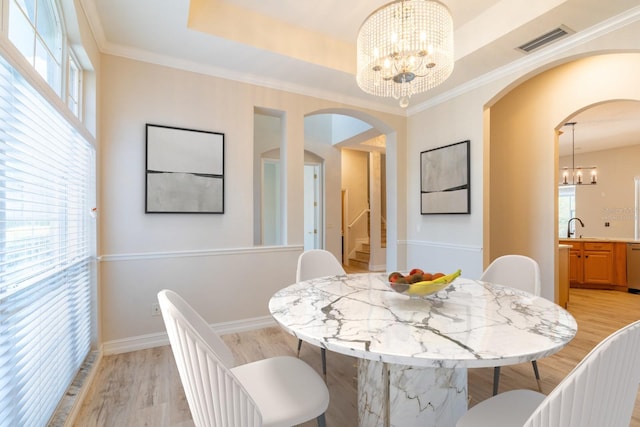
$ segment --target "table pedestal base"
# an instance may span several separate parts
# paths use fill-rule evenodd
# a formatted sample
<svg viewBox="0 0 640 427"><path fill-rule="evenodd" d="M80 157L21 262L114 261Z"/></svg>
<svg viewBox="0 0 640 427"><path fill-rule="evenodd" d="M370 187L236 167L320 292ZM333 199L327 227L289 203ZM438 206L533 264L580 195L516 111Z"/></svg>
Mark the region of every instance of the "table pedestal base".
<svg viewBox="0 0 640 427"><path fill-rule="evenodd" d="M458 419L467 411L467 368L452 369L446 368L418 368L375 361L359 359L358 370L358 399L359 425L363 427L383 426L408 427L412 426L435 427L453 427Z"/></svg>

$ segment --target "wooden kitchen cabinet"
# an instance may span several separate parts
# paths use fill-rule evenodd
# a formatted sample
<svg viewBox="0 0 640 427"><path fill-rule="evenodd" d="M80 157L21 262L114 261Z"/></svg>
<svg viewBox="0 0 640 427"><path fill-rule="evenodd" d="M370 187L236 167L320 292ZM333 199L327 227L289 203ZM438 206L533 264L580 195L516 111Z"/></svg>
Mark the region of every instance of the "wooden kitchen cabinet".
<svg viewBox="0 0 640 427"><path fill-rule="evenodd" d="M570 248L566 245L559 245L559 257L558 261L559 267L559 277L558 288L556 294L556 300L557 304L566 309L569 301L569 287L570 289L569 280L569 252Z"/></svg>
<svg viewBox="0 0 640 427"><path fill-rule="evenodd" d="M584 269L581 250L577 250L571 249L569 253L569 280L570 284L584 283L583 276L583 271Z"/></svg>
<svg viewBox="0 0 640 427"><path fill-rule="evenodd" d="M610 285L614 283L613 276L613 243L608 242L604 243L583 242L583 283Z"/></svg>
<svg viewBox="0 0 640 427"><path fill-rule="evenodd" d="M570 246L569 253L569 281L571 285L580 284L584 282L583 277L584 265L583 267L582 248L582 243L575 241L560 241L561 244L565 244Z"/></svg>
<svg viewBox="0 0 640 427"><path fill-rule="evenodd" d="M578 287L600 289L613 289L626 290L626 264L624 251L625 247L624 243L608 241L561 240L560 243L570 245L569 260L569 279L571 287Z"/></svg>

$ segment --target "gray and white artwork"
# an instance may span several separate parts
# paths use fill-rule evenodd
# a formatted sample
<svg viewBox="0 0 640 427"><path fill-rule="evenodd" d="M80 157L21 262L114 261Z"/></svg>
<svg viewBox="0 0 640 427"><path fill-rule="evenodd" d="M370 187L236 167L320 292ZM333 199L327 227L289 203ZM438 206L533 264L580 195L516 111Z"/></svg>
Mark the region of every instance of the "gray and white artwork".
<svg viewBox="0 0 640 427"><path fill-rule="evenodd" d="M421 152L421 214L470 213L469 156L469 140L458 143Z"/></svg>
<svg viewBox="0 0 640 427"><path fill-rule="evenodd" d="M147 124L146 213L224 213L224 134L212 132L192 130Z"/></svg>

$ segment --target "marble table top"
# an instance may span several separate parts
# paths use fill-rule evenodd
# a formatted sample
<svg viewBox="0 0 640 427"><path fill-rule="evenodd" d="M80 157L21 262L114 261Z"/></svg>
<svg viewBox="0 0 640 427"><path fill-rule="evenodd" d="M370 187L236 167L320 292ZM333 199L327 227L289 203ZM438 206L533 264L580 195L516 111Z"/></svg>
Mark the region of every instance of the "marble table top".
<svg viewBox="0 0 640 427"><path fill-rule="evenodd" d="M458 368L502 366L535 360L556 353L576 335L577 323L571 314L553 302L516 289L459 277L448 287L434 295L416 299L395 292L387 285L387 273L365 273L315 279L294 284L279 291L270 299L269 308L274 319L286 330L302 340L336 352L360 358L410 366Z"/></svg>

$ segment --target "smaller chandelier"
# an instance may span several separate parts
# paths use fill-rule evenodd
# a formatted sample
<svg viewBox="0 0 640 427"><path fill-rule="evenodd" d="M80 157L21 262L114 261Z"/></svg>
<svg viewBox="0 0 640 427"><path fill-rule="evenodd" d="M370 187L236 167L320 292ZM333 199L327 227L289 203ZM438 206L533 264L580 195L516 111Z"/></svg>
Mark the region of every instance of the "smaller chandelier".
<svg viewBox="0 0 640 427"><path fill-rule="evenodd" d="M575 166L575 126L578 122L567 122L564 126L571 126L572 132L572 167L565 166L560 170L561 174L561 185L568 185L597 184L597 166ZM590 176L583 176L587 174Z"/></svg>
<svg viewBox="0 0 640 427"><path fill-rule="evenodd" d="M453 51L453 22L448 8L440 2L432 0L397 0L382 7L372 13L364 22L359 31L357 41L357 83L364 92L374 95L399 99L401 108L407 107L411 96L428 90L444 82L452 73L454 64Z"/></svg>

